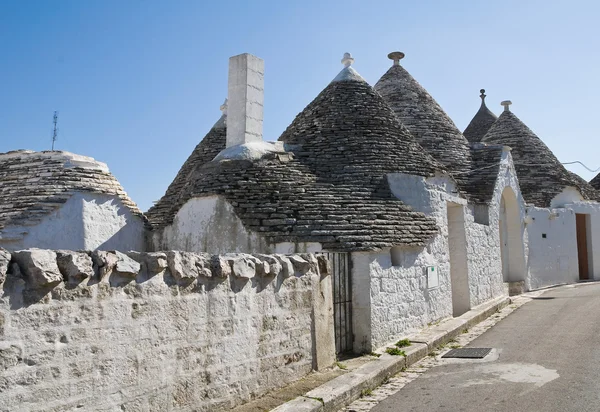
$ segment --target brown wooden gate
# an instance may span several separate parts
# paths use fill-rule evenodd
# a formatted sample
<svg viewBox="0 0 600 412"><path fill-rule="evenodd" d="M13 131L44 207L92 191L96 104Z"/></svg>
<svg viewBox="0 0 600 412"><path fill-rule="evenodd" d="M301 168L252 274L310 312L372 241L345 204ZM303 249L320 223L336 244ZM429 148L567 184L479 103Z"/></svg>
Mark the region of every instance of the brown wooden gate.
<svg viewBox="0 0 600 412"><path fill-rule="evenodd" d="M350 253L324 253L330 261L332 265L333 279L333 295L336 353L339 354L352 351L353 347L352 306L351 262Z"/></svg>
<svg viewBox="0 0 600 412"><path fill-rule="evenodd" d="M577 247L578 252L579 272L579 280L589 280L589 270L587 236L587 219L585 214L576 214L576 225Z"/></svg>

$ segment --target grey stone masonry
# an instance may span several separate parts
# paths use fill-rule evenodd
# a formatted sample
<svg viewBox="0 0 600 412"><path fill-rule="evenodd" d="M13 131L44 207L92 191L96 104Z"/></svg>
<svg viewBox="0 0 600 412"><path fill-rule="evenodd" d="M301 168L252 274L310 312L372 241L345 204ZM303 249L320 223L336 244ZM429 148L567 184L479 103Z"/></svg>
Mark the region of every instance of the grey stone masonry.
<svg viewBox="0 0 600 412"><path fill-rule="evenodd" d="M568 186L575 187L586 200L597 200L599 196L593 187L578 176L568 171L559 161L548 147L511 111L505 110L491 128L483 139L483 143L505 145L510 147L521 191L526 202L537 207L550 207L552 199L559 194Z"/></svg>
<svg viewBox="0 0 600 412"><path fill-rule="evenodd" d="M597 190L600 190L600 174L599 174L593 178L589 183L589 184Z"/></svg>
<svg viewBox="0 0 600 412"><path fill-rule="evenodd" d="M152 207L147 211L146 216L151 226L155 228L163 227L172 220L171 209L173 205L179 197L183 188L189 180L191 174L195 167L200 166L213 160L226 146L226 114L224 114L211 129L195 148L183 165L161 199Z"/></svg>
<svg viewBox="0 0 600 412"><path fill-rule="evenodd" d="M272 243L287 242L320 242L324 249L333 251L374 250L401 244L422 245L438 231L434 220L412 209L394 197L389 188L386 177L387 173L403 173L421 176L432 176L437 173L445 173L443 168L421 148L412 136L399 122L391 109L378 93L358 76L349 76L328 86L296 118L279 139L286 144L287 153L271 153L256 161L240 160L215 161L195 168L177 201L173 204L166 222L170 222L181 206L190 198L221 194L234 208L246 227L264 236Z"/></svg>
<svg viewBox="0 0 600 412"><path fill-rule="evenodd" d="M485 145L476 143L471 146L472 164L471 162L472 171L468 175L468 184L469 200L476 204L487 204L493 199L494 190L500 167L500 163L503 149L503 145Z"/></svg>
<svg viewBox="0 0 600 412"><path fill-rule="evenodd" d="M480 142L496 120L497 120L497 116L489 110L485 103L485 90L481 88L481 105L478 111L464 131L463 134L468 141L472 143Z"/></svg>
<svg viewBox="0 0 600 412"><path fill-rule="evenodd" d="M126 193L115 177L110 173L106 165L91 158L60 151L37 152L22 150L0 154L0 239L2 235L2 230L9 226L31 226L40 222L42 218L61 207L74 193L85 192L114 195L135 215L144 218L142 213Z"/></svg>
<svg viewBox="0 0 600 412"><path fill-rule="evenodd" d="M464 173L469 171L470 165L470 154L468 141L460 132L453 122L431 95L412 77L405 68L398 64L391 67L375 85L375 90L381 94L391 107L402 123L412 134L420 145L451 173L458 172L454 177L463 191L468 184L466 175Z"/></svg>

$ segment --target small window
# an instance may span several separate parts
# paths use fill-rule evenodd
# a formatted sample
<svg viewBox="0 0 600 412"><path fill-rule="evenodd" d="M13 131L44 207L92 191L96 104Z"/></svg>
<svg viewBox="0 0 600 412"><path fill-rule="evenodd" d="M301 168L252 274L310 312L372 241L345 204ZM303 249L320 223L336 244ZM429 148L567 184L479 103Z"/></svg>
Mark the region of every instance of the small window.
<svg viewBox="0 0 600 412"><path fill-rule="evenodd" d="M546 239L547 238L547 234L545 233L543 233L542 236L543 239Z"/></svg>

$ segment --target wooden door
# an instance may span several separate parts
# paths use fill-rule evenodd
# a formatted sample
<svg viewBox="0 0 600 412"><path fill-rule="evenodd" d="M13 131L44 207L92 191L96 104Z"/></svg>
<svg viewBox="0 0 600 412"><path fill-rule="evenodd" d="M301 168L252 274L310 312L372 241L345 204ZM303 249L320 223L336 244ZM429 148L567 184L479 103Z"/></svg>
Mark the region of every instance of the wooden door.
<svg viewBox="0 0 600 412"><path fill-rule="evenodd" d="M587 234L586 214L576 214L576 224L577 246L578 253L579 271L579 280L585 280L589 279L588 255Z"/></svg>

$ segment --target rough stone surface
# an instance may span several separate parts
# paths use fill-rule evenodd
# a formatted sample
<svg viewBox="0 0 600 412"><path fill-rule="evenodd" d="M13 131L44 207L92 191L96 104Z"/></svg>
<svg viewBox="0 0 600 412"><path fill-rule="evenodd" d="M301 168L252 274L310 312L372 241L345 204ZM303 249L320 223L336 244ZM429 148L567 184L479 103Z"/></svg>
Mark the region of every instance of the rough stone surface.
<svg viewBox="0 0 600 412"><path fill-rule="evenodd" d="M480 142L497 119L497 116L489 110L485 103L485 92L483 89L481 97L482 100L480 108L464 131L463 134L468 141L472 143Z"/></svg>
<svg viewBox="0 0 600 412"><path fill-rule="evenodd" d="M600 190L600 174L598 174L588 183L597 190Z"/></svg>
<svg viewBox="0 0 600 412"><path fill-rule="evenodd" d="M461 189L467 186L464 173L470 170L470 155L468 142L456 127L454 123L430 94L400 65L394 65L386 72L374 87L388 103L400 120L416 139L419 144L451 173L457 173L454 177L458 182Z"/></svg>
<svg viewBox="0 0 600 412"><path fill-rule="evenodd" d="M137 276L141 268L140 264L122 252L116 251L115 253L118 260L117 261L115 268L116 271L123 276L134 278Z"/></svg>
<svg viewBox="0 0 600 412"><path fill-rule="evenodd" d="M375 250L399 244L423 244L438 231L434 221L413 210L392 196L385 178L386 173L402 172L422 176L430 176L443 168L420 147L379 94L364 81L349 80L331 83L296 118L279 139L286 144L289 153L268 155L255 162L238 160L234 161L212 162L197 166L187 178L188 183L177 198L172 199L171 208L152 228L168 238L169 226L183 213L185 203L217 194L230 204L246 230L258 234L270 244L286 242L314 242L322 244L323 249L334 251ZM201 248L211 237L207 233L218 230L218 224L213 227L188 227L189 236L196 234L201 238L194 241L194 251L213 251ZM226 227L222 216L215 213L215 221ZM154 247L171 247L158 239ZM177 245L186 246L187 233ZM252 252L267 252L266 247Z"/></svg>
<svg viewBox="0 0 600 412"><path fill-rule="evenodd" d="M99 279L100 280L104 279L107 275L111 274L116 267L119 259L114 252L102 251L94 251L91 255L95 271Z"/></svg>
<svg viewBox="0 0 600 412"><path fill-rule="evenodd" d="M11 255L8 251L1 248L0 249L0 285L4 282L8 269L11 259Z"/></svg>
<svg viewBox="0 0 600 412"><path fill-rule="evenodd" d="M49 287L60 283L63 279L57 264L57 256L55 251L36 249L27 250L14 252L12 255L14 259L18 264L21 270L27 278L29 287L33 288L44 287Z"/></svg>
<svg viewBox="0 0 600 412"><path fill-rule="evenodd" d="M77 283L94 276L94 272L92 259L87 253L67 251L57 251L57 264L60 271L66 281L70 283Z"/></svg>
<svg viewBox="0 0 600 412"><path fill-rule="evenodd" d="M511 152L515 165L520 187L524 197L528 204L538 207L550 207L553 199L567 187L575 187L586 200L597 200L600 196L593 187L578 176L566 169L539 137L534 134L516 115L509 111L504 111L485 136L482 142L486 143L507 145L512 148Z"/></svg>
<svg viewBox="0 0 600 412"><path fill-rule="evenodd" d="M178 199L186 185L189 181L191 173L195 168L211 161L226 147L226 115L223 115L200 142L195 148L183 165L173 181L169 186L164 196L152 207L147 211L146 216L152 227L161 227L172 221L172 206Z"/></svg>
<svg viewBox="0 0 600 412"><path fill-rule="evenodd" d="M108 213L107 208L119 209L122 215L126 210L131 217L139 222L137 236L141 240L144 217L133 201L129 198L117 180L109 171L106 165L91 158L60 151L48 152L36 152L21 150L0 154L0 243L12 250L18 247L51 247L58 248L69 247L76 241L81 241L77 246L89 247L81 237L85 235L82 230L63 239L61 231L71 230L78 225L82 227L86 207L95 209L89 213ZM88 200L88 203L73 205L79 207L79 215L69 217L68 223L63 222L56 213L65 206L74 195L79 195ZM101 247L103 242L109 241L118 231L109 233L98 228L95 247ZM114 213L110 216L120 228L127 224ZM36 226L45 221L47 226L44 231L35 231ZM44 239L44 233L54 236L54 243L49 245L53 238ZM113 222L103 221L105 225ZM53 222L47 223L49 217ZM139 245L128 245L135 248Z"/></svg>
<svg viewBox="0 0 600 412"><path fill-rule="evenodd" d="M136 283L114 284L106 279L71 286L61 282L38 301L30 301L17 269L12 268L0 293L0 409L17 412L40 411L109 411L124 410L221 412L302 378L312 370L316 361L315 353L326 351L319 359L334 360L334 345L326 346L324 336L313 336L314 331L333 331L320 325L324 318L314 313L328 313L332 309L330 276L322 278L317 274L296 272L296 276L282 277L281 271L272 277L242 282L231 272L221 268L219 276L193 276L193 283L175 284L166 270ZM32 264L47 276L55 255L52 251L27 251L17 253L14 259L30 272ZM227 260L236 257L194 255L186 269L198 270L198 261L228 265ZM116 253L95 253L95 262L117 267ZM275 257L244 255L244 259L260 264L274 261ZM75 252L60 251L66 256L80 256ZM148 261L148 254L139 254L141 262Z"/></svg>

